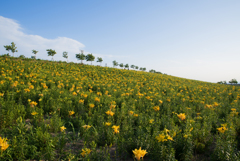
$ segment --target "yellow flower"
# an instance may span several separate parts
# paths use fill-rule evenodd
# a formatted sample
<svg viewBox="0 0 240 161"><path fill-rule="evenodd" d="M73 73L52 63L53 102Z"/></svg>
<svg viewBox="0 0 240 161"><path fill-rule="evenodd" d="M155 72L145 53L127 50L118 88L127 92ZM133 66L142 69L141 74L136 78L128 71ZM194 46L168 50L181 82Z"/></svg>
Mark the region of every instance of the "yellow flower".
<svg viewBox="0 0 240 161"><path fill-rule="evenodd" d="M0 93L0 96L3 96L4 94L5 93Z"/></svg>
<svg viewBox="0 0 240 161"><path fill-rule="evenodd" d="M110 109L115 108L117 106L112 104L110 105Z"/></svg>
<svg viewBox="0 0 240 161"><path fill-rule="evenodd" d="M146 150L141 150L141 146L138 151L137 149L133 150L133 155L134 153L135 157L138 161L145 156L146 152L147 154Z"/></svg>
<svg viewBox="0 0 240 161"><path fill-rule="evenodd" d="M221 124L222 127L227 127L227 126L226 122L225 124Z"/></svg>
<svg viewBox="0 0 240 161"><path fill-rule="evenodd" d="M193 126L190 130L190 133L193 129Z"/></svg>
<svg viewBox="0 0 240 161"><path fill-rule="evenodd" d="M9 144L7 142L7 138L1 138L0 136L0 143L1 151L5 151L9 146Z"/></svg>
<svg viewBox="0 0 240 161"><path fill-rule="evenodd" d="M108 114L107 115L113 116L115 114L110 110L104 113Z"/></svg>
<svg viewBox="0 0 240 161"><path fill-rule="evenodd" d="M158 102L162 104L164 102L162 100L158 100L160 101Z"/></svg>
<svg viewBox="0 0 240 161"><path fill-rule="evenodd" d="M185 113L181 113L177 115L179 119L183 121L184 119L185 121L186 117Z"/></svg>
<svg viewBox="0 0 240 161"><path fill-rule="evenodd" d="M235 108L231 108L231 111L236 112L236 109Z"/></svg>
<svg viewBox="0 0 240 161"><path fill-rule="evenodd" d="M74 114L76 112L72 111L69 111L69 114L70 116Z"/></svg>
<svg viewBox="0 0 240 161"><path fill-rule="evenodd" d="M75 92L73 92L73 96L76 96L78 94Z"/></svg>
<svg viewBox="0 0 240 161"><path fill-rule="evenodd" d="M148 99L152 98L150 96L146 96L146 99L150 100Z"/></svg>
<svg viewBox="0 0 240 161"><path fill-rule="evenodd" d="M173 142L173 138L169 135L167 135L167 139L170 140L172 140Z"/></svg>
<svg viewBox="0 0 240 161"><path fill-rule="evenodd" d="M134 117L138 117L138 114L134 114Z"/></svg>
<svg viewBox="0 0 240 161"><path fill-rule="evenodd" d="M106 126L110 126L112 124L110 122L106 122L105 124Z"/></svg>
<svg viewBox="0 0 240 161"><path fill-rule="evenodd" d="M25 92L30 92L30 89L24 89Z"/></svg>
<svg viewBox="0 0 240 161"><path fill-rule="evenodd" d="M31 85L30 84L29 89L34 89L34 87L35 86Z"/></svg>
<svg viewBox="0 0 240 161"><path fill-rule="evenodd" d="M120 132L119 131L118 129L121 127L119 126L113 125L112 127L114 131L113 133L115 134Z"/></svg>
<svg viewBox="0 0 240 161"><path fill-rule="evenodd" d="M33 116L39 113L35 112L32 112L31 115L33 115Z"/></svg>
<svg viewBox="0 0 240 161"><path fill-rule="evenodd" d="M37 102L33 101L31 103L30 101L30 106L33 107L37 105Z"/></svg>
<svg viewBox="0 0 240 161"><path fill-rule="evenodd" d="M153 123L154 119L150 119L149 122L150 124Z"/></svg>
<svg viewBox="0 0 240 161"><path fill-rule="evenodd" d="M83 105L84 101L85 100L80 99L79 102L80 103L82 103Z"/></svg>
<svg viewBox="0 0 240 161"><path fill-rule="evenodd" d="M89 104L89 107L92 108L96 105L93 104Z"/></svg>
<svg viewBox="0 0 240 161"><path fill-rule="evenodd" d="M159 111L160 109L160 107L159 106L154 106L153 108L155 111Z"/></svg>
<svg viewBox="0 0 240 161"><path fill-rule="evenodd" d="M165 135L163 134L158 134L160 135L156 136L156 140L157 138L158 142L163 142L168 140L166 138L165 140Z"/></svg>
<svg viewBox="0 0 240 161"><path fill-rule="evenodd" d="M85 125L81 127L85 128L87 130L92 126L89 125Z"/></svg>
<svg viewBox="0 0 240 161"><path fill-rule="evenodd" d="M95 102L100 102L100 98L96 97L95 100Z"/></svg>
<svg viewBox="0 0 240 161"><path fill-rule="evenodd" d="M133 115L135 113L133 111L129 111L129 114Z"/></svg>
<svg viewBox="0 0 240 161"><path fill-rule="evenodd" d="M61 132L65 131L66 127L62 126L63 127L60 127Z"/></svg>
<svg viewBox="0 0 240 161"><path fill-rule="evenodd" d="M108 95L108 91L105 91L105 95Z"/></svg>
<svg viewBox="0 0 240 161"><path fill-rule="evenodd" d="M227 130L228 130L226 127L222 126L222 127L216 129L221 133L223 133Z"/></svg>
<svg viewBox="0 0 240 161"><path fill-rule="evenodd" d="M84 157L88 155L89 154L91 153L89 152L93 151L87 148L84 149L83 148L81 153L82 157Z"/></svg>
<svg viewBox="0 0 240 161"><path fill-rule="evenodd" d="M216 102L214 102L213 106L216 107L220 105Z"/></svg>

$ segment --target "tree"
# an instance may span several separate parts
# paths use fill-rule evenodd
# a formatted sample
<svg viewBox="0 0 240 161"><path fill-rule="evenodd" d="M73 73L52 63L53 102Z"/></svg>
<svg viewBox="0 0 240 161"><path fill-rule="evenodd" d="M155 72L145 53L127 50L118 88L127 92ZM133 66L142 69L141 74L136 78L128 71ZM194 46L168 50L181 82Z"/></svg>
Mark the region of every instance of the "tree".
<svg viewBox="0 0 240 161"><path fill-rule="evenodd" d="M136 66L135 65L135 69L138 69L140 67Z"/></svg>
<svg viewBox="0 0 240 161"><path fill-rule="evenodd" d="M121 64L118 65L123 68L123 67L124 66L122 62Z"/></svg>
<svg viewBox="0 0 240 161"><path fill-rule="evenodd" d="M11 51L13 53L13 57L14 57L14 53L19 51L15 49L17 49L16 44L13 43L15 42L11 42L11 45L7 45L3 47L8 51Z"/></svg>
<svg viewBox="0 0 240 161"><path fill-rule="evenodd" d="M92 55L92 52L91 54L87 54L86 57L86 61L91 61L91 65L92 65L92 61L96 60L95 59L95 56Z"/></svg>
<svg viewBox="0 0 240 161"><path fill-rule="evenodd" d="M131 65L131 68L134 69L135 67L135 65Z"/></svg>
<svg viewBox="0 0 240 161"><path fill-rule="evenodd" d="M20 55L19 58L24 59L26 57L24 55Z"/></svg>
<svg viewBox="0 0 240 161"><path fill-rule="evenodd" d="M143 71L147 71L146 70L145 66L144 68L142 68Z"/></svg>
<svg viewBox="0 0 240 161"><path fill-rule="evenodd" d="M35 50L32 50L32 53L35 54L35 60L36 58L36 54L39 52Z"/></svg>
<svg viewBox="0 0 240 161"><path fill-rule="evenodd" d="M68 61L68 52L64 51L63 53L63 57L67 59L67 63Z"/></svg>
<svg viewBox="0 0 240 161"><path fill-rule="evenodd" d="M49 49L45 50L48 51L48 56L52 56L52 60L54 60L53 57L56 53L57 54L55 50Z"/></svg>
<svg viewBox="0 0 240 161"><path fill-rule="evenodd" d="M81 54L79 53L80 54L76 54L76 58L79 60L81 60L81 65L82 63L82 61L86 59L86 56L82 53L85 51L81 50Z"/></svg>
<svg viewBox="0 0 240 161"><path fill-rule="evenodd" d="M113 63L113 67L118 66L118 61L117 63L114 59Z"/></svg>
<svg viewBox="0 0 240 161"><path fill-rule="evenodd" d="M143 70L143 68L141 66L139 70Z"/></svg>
<svg viewBox="0 0 240 161"><path fill-rule="evenodd" d="M228 82L232 84L237 84L239 82L235 79L233 79Z"/></svg>
<svg viewBox="0 0 240 161"><path fill-rule="evenodd" d="M97 61L98 63L99 61L101 66L101 62L104 60L100 57L97 57Z"/></svg>
<svg viewBox="0 0 240 161"><path fill-rule="evenodd" d="M226 81L219 81L221 82L216 82L219 84L227 84Z"/></svg>
<svg viewBox="0 0 240 161"><path fill-rule="evenodd" d="M124 67L129 69L129 65L127 63Z"/></svg>
<svg viewBox="0 0 240 161"><path fill-rule="evenodd" d="M156 71L152 69L148 71L151 73L155 73Z"/></svg>

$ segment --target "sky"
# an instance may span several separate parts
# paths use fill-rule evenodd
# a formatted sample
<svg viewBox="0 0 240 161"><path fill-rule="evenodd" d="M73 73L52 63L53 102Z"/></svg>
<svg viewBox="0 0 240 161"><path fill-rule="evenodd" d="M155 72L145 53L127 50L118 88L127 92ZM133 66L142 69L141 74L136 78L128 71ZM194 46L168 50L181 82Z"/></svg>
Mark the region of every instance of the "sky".
<svg viewBox="0 0 240 161"><path fill-rule="evenodd" d="M26 0L22 1L16 0L9 0L7 1L0 1L0 55L8 53L5 49L3 45L10 45L12 41L16 44L18 51L14 56L24 55L29 58L34 55L31 51L34 49L38 51L37 58L51 60L47 53L46 49L51 49L56 50L57 54L53 57L55 61L62 60L67 60L61 56L64 51L68 51L69 61L74 62L78 62L75 55L81 51L79 50L84 50L84 54L92 53L96 58L100 56L103 60L102 65L112 67L114 59L119 63L134 65L140 67L145 67L148 71L152 69L170 75L190 79L216 83L219 81L228 81L234 78L240 82L240 0L203 0L199 1L195 0L118 0L69 0L71 1L63 0ZM92 65L100 65L95 60ZM92 63L84 61L85 65Z"/></svg>

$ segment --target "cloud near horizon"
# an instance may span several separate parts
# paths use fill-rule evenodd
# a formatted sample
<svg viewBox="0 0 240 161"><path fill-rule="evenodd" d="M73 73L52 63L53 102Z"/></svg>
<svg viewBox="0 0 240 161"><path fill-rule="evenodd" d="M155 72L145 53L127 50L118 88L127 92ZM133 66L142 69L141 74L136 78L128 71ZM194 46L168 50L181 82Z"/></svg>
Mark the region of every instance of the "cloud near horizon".
<svg viewBox="0 0 240 161"><path fill-rule="evenodd" d="M10 45L12 41L16 44L18 52L13 56L22 55L26 55L24 56L29 57L33 56L32 51L34 49L40 52L37 53L37 58L44 59L52 59L47 57L47 53L46 49L51 49L56 50L57 54L54 56L54 60L63 60L65 59L61 56L63 51L67 51L69 56L69 61L76 61L75 54L85 47L85 45L73 39L65 37L58 37L54 39L49 39L42 37L38 35L29 35L23 32L21 26L20 28L20 24L15 21L11 19L0 16L0 33L1 37L0 39L0 43L3 47L0 47L0 55L8 53L3 46L6 45Z"/></svg>

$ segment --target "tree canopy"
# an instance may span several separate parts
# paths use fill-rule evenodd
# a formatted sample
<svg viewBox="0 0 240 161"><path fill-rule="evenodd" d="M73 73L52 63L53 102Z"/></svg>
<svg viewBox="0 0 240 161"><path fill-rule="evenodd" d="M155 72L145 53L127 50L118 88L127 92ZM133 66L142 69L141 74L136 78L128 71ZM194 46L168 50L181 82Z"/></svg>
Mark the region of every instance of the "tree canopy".
<svg viewBox="0 0 240 161"><path fill-rule="evenodd" d="M68 52L64 51L63 53L63 57L67 59L68 62Z"/></svg>
<svg viewBox="0 0 240 161"><path fill-rule="evenodd" d="M118 63L115 59L113 62L113 67L118 66Z"/></svg>
<svg viewBox="0 0 240 161"><path fill-rule="evenodd" d="M103 60L101 57L97 57L97 62L100 62L100 65Z"/></svg>
<svg viewBox="0 0 240 161"><path fill-rule="evenodd" d="M17 49L17 48L15 43L13 42L11 42L11 45L7 45L3 47L8 51L11 51L13 53L13 57L14 57L14 53L19 51L15 49Z"/></svg>
<svg viewBox="0 0 240 161"><path fill-rule="evenodd" d="M95 59L95 56L92 55L92 52L91 54L87 54L86 57L86 61L91 61L91 65L92 65L92 61L96 60Z"/></svg>
<svg viewBox="0 0 240 161"><path fill-rule="evenodd" d="M45 50L48 51L48 56L52 56L52 60L53 60L53 56L57 53L55 52L57 51L50 49Z"/></svg>
<svg viewBox="0 0 240 161"><path fill-rule="evenodd" d="M76 53L76 57L79 61L80 59L82 64L83 59L84 61L86 57L83 53L79 54L81 53L77 54Z"/></svg>
<svg viewBox="0 0 240 161"><path fill-rule="evenodd" d="M36 50L32 50L32 53L35 54L34 58L36 59L36 54L39 52Z"/></svg>

